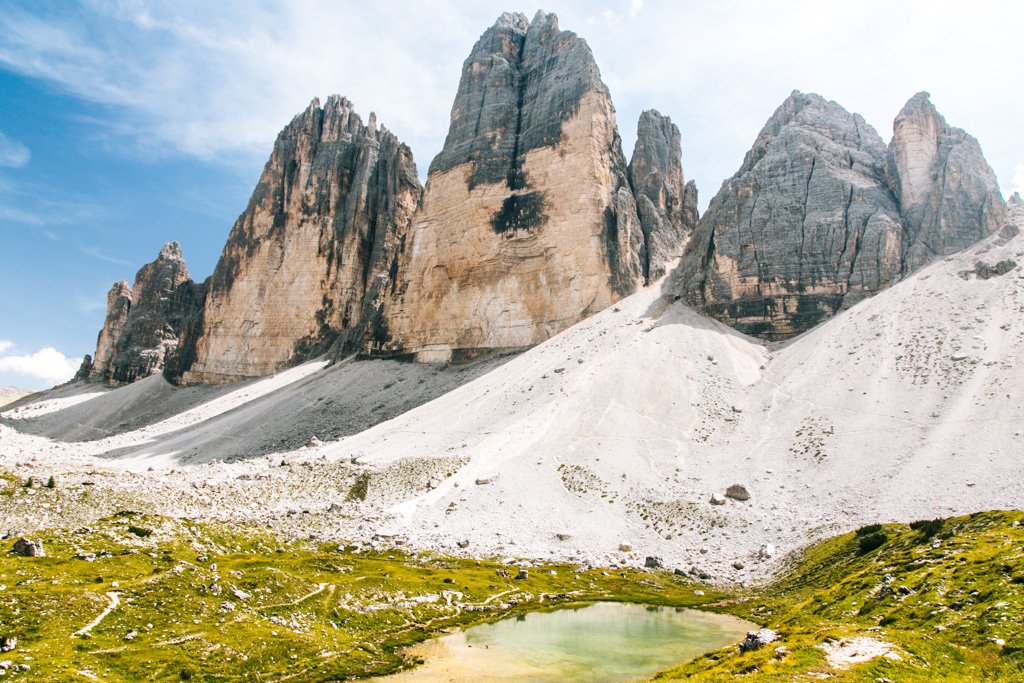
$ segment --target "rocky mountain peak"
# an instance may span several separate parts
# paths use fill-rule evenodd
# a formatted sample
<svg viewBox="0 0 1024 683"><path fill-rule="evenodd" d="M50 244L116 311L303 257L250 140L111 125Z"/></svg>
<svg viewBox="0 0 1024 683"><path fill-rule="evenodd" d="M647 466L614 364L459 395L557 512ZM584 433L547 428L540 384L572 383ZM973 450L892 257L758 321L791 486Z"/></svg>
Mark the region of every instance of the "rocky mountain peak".
<svg viewBox="0 0 1024 683"><path fill-rule="evenodd" d="M201 319L184 340L178 370L184 383L218 382L268 374L301 360L327 352L334 344L348 351L357 349L371 317L378 315L376 299L422 193L411 151L371 115L366 126L351 101L339 95L331 95L322 106L317 98L281 131L248 206L236 222L205 293Z"/></svg>
<svg viewBox="0 0 1024 683"><path fill-rule="evenodd" d="M132 287L125 279L115 283L107 296L107 311L103 326L99 334L95 354L83 364L76 377L116 385L125 384L161 371L167 355L175 349L183 321L193 314L193 306L180 306L180 291L193 287L179 244L172 242L163 246L155 260L139 269Z"/></svg>
<svg viewBox="0 0 1024 683"><path fill-rule="evenodd" d="M681 137L679 129L669 118L652 109L642 112L637 127L637 139L628 169L630 184L634 194L645 240L646 262L645 276L650 280L658 278L665 273L667 263L680 256L690 235L697 222L697 192L694 183L686 183L681 161Z"/></svg>
<svg viewBox="0 0 1024 683"><path fill-rule="evenodd" d="M725 182L699 223L669 288L695 307L747 333L775 340L793 336L895 281L899 274L901 222L898 208L884 180L885 147L880 137L861 117L820 96L794 91L769 118L737 173Z"/></svg>
<svg viewBox="0 0 1024 683"><path fill-rule="evenodd" d="M908 273L938 258L961 250L998 230L1005 219L1005 208L994 173L985 160L977 140L961 129L950 126L930 101L930 93L920 92L913 96L900 111L893 124L893 137L887 150L886 173L889 184L898 200L906 223L903 271Z"/></svg>
<svg viewBox="0 0 1024 683"><path fill-rule="evenodd" d="M886 147L875 130L860 117L817 95L794 91L766 122L736 175L725 183L700 222L670 289L699 309L753 335L780 340L799 333L940 257L963 249L1001 228L1006 211L993 174L984 159L976 139L947 124L924 91L913 96L895 119L893 141Z"/></svg>
<svg viewBox="0 0 1024 683"><path fill-rule="evenodd" d="M1014 192L1008 201L1009 204L1016 206L1024 206L1024 200L1018 192Z"/></svg>
<svg viewBox="0 0 1024 683"><path fill-rule="evenodd" d="M409 353L421 360L446 360L532 346L643 285L646 257L644 241L609 94L587 43L574 33L560 30L556 15L540 12L529 22L520 14L504 14L480 36L464 63L444 148L433 160L421 210L417 213L387 306L386 332L373 341L373 353Z"/></svg>

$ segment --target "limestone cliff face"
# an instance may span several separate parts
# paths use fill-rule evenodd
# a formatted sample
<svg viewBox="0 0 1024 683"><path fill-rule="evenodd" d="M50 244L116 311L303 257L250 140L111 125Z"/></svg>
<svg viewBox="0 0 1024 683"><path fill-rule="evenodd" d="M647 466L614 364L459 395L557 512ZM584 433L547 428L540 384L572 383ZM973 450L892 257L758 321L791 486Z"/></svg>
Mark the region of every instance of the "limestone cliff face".
<svg viewBox="0 0 1024 683"><path fill-rule="evenodd" d="M522 14L505 14L483 34L465 61L445 146L432 163L424 197L399 260L397 275L385 300L385 323L368 347L373 354L412 353L419 360L449 360L535 345L643 285L646 258L643 234L627 176L611 100L587 44L573 33L559 30L556 16L539 12L530 23Z"/></svg>
<svg viewBox="0 0 1024 683"><path fill-rule="evenodd" d="M681 255L698 219L697 192L695 184L685 182L681 159L681 137L678 127L667 117L654 110L647 110L642 113L638 123L637 139L628 169L629 180L635 197L644 237L647 258L645 272L648 280L656 279L666 273L666 264Z"/></svg>
<svg viewBox="0 0 1024 683"><path fill-rule="evenodd" d="M994 173L985 160L978 142L963 130L949 126L931 103L927 92L921 92L910 99L895 119L892 140L888 148L886 172L906 222L907 231L904 247L904 270L909 273L937 258L960 251L1001 228L1005 219L1005 208Z"/></svg>
<svg viewBox="0 0 1024 683"><path fill-rule="evenodd" d="M106 381L109 369L115 356L117 343L121 336L127 323L132 301L132 290L127 280L121 280L113 284L107 295L106 313L103 325L99 333L95 352L91 358L91 366L81 368L77 376L86 378L92 381Z"/></svg>
<svg viewBox="0 0 1024 683"><path fill-rule="evenodd" d="M699 223L679 269L674 274L669 288L697 308L747 333L769 339L783 339L800 333L843 308L892 284L900 274L902 221L895 200L884 181L885 146L878 134L860 117L817 95L794 92L768 120L736 175L725 182Z"/></svg>
<svg viewBox="0 0 1024 683"><path fill-rule="evenodd" d="M76 378L115 385L126 384L161 371L167 355L176 349L182 321L194 313L195 304L182 303L181 291L194 287L177 241L163 247L156 260L142 267L137 273L132 288L123 280L115 284L108 294L107 314L98 338L96 351L90 363L85 361Z"/></svg>
<svg viewBox="0 0 1024 683"><path fill-rule="evenodd" d="M347 99L332 95L322 108L316 99L281 132L247 208L234 225L217 266L207 286L201 319L192 319L192 333L185 339L174 369L185 383L221 382L269 374L335 346L355 349L364 335L371 298L388 274L392 259L422 194L410 150L385 128L378 129L373 114L365 126Z"/></svg>
<svg viewBox="0 0 1024 683"><path fill-rule="evenodd" d="M769 120L736 175L725 183L701 220L668 290L686 298L693 306L747 333L769 339L785 339L806 330L840 310L888 286L935 259L966 248L1001 228L1007 214L994 177L976 141L962 130L951 128L931 104L927 92L913 96L895 120L893 140L886 149L876 132L859 117L818 96L794 92Z"/></svg>

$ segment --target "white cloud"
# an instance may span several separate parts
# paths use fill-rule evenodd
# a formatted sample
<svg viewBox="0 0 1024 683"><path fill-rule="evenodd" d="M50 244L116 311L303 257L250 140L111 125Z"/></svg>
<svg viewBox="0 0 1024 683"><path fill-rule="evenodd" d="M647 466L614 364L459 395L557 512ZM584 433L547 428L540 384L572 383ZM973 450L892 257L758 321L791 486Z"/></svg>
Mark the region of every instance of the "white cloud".
<svg viewBox="0 0 1024 683"><path fill-rule="evenodd" d="M15 168L20 168L27 164L31 156L30 150L23 144L7 137L4 133L0 132L0 166Z"/></svg>
<svg viewBox="0 0 1024 683"><path fill-rule="evenodd" d="M182 153L218 163L241 163L254 175L268 154L275 134L316 95L347 94L365 119L371 111L412 148L422 172L443 143L462 62L477 37L507 6L507 0L355 3L305 0L283 3L254 0L179 0L173 3L92 0L74 12L33 14L33 3L13 4L0 13L0 66L40 79L85 100L111 105L111 118L102 121L113 147L151 154ZM852 11L847 4L800 0L687 3L652 0L561 0L556 8L563 28L579 32L590 44L614 99L628 156L640 110L653 107L672 117L683 131L684 167L700 188L703 204L736 169L763 123L792 89L819 93L861 114L888 140L892 119L911 94L926 89L949 121L978 137L999 178L1011 178L1024 150L1016 119L1005 112L1024 111L1024 89L1009 86L995 65L1020 62L1018 28L1024 20L1024 4L977 0L961 12L936 11L930 0L865 0Z"/></svg>
<svg viewBox="0 0 1024 683"><path fill-rule="evenodd" d="M52 347L45 347L31 354L0 356L0 373L8 373L21 376L31 380L42 381L52 385L62 383L71 380L81 363L81 358L68 358ZM4 350L10 349L9 345Z"/></svg>
<svg viewBox="0 0 1024 683"><path fill-rule="evenodd" d="M1012 195L1014 192L1019 193L1024 198L1024 164L1017 164L1014 169L1013 177L1008 195Z"/></svg>
<svg viewBox="0 0 1024 683"><path fill-rule="evenodd" d="M95 246L80 246L80 251L85 254L100 260L118 265L127 266L131 266L132 264L124 260L108 255L99 248Z"/></svg>
<svg viewBox="0 0 1024 683"><path fill-rule="evenodd" d="M14 347L13 342L4 339L0 339L0 354L5 352Z"/></svg>

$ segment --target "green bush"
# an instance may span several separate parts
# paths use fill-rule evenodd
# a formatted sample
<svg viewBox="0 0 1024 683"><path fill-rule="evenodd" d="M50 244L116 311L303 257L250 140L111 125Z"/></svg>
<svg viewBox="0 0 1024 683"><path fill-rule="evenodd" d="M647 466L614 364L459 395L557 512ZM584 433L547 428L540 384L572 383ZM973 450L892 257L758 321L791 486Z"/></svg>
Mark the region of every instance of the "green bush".
<svg viewBox="0 0 1024 683"><path fill-rule="evenodd" d="M887 535L883 532L880 531L859 536L859 549L861 554L865 554L876 549L885 543L888 539Z"/></svg>
<svg viewBox="0 0 1024 683"><path fill-rule="evenodd" d="M860 537L872 535L882 531L882 524L871 524L859 528L856 532L856 536Z"/></svg>
<svg viewBox="0 0 1024 683"><path fill-rule="evenodd" d="M144 528L133 525L128 525L128 532L142 538L149 537L153 533L151 529Z"/></svg>
<svg viewBox="0 0 1024 683"><path fill-rule="evenodd" d="M933 519L931 520L918 520L910 523L910 528L920 532L923 539L929 539L933 537L942 530L944 523L944 519Z"/></svg>
<svg viewBox="0 0 1024 683"><path fill-rule="evenodd" d="M368 488L370 480L370 472L362 472L356 479L348 493L348 500L356 500L365 501L368 493Z"/></svg>

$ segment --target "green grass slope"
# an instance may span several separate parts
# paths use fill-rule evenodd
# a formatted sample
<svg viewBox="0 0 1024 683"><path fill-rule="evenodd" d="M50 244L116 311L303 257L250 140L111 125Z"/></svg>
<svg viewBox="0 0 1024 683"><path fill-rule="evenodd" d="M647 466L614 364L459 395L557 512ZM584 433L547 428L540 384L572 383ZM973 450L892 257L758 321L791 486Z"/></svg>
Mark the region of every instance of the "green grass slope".
<svg viewBox="0 0 1024 683"><path fill-rule="evenodd" d="M13 554L14 537L0 544L0 637L17 637L17 648L0 656L11 664L4 680L69 681L332 681L392 672L411 664L403 659L400 649L448 628L577 601L619 600L689 606L725 597L707 588L663 572L592 570L556 565L529 568L527 580L516 580L517 568L496 562L455 559L397 550L378 551L287 540L250 529L198 523L124 512L82 529L47 531L32 537L42 539L47 557L29 558Z"/></svg>
<svg viewBox="0 0 1024 683"><path fill-rule="evenodd" d="M755 651L742 653L735 647L713 652L658 676L657 680L788 682L829 680L838 683L853 681L916 683L983 681L1024 681L1024 514L1017 512L987 512L925 525L878 525L821 542L809 548L785 576L763 589L717 608L778 630L780 640ZM825 649L837 650L848 657L829 661Z"/></svg>

